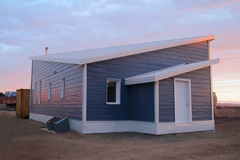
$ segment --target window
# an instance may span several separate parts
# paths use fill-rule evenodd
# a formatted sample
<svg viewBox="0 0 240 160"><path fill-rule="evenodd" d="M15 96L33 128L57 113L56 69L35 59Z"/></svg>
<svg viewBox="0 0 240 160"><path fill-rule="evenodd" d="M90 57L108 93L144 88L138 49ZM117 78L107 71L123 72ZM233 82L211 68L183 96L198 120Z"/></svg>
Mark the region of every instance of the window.
<svg viewBox="0 0 240 160"><path fill-rule="evenodd" d="M39 84L39 97L38 104L41 104L41 93L42 81L40 81Z"/></svg>
<svg viewBox="0 0 240 160"><path fill-rule="evenodd" d="M37 87L37 82L35 82L34 91L34 104L36 104L36 99Z"/></svg>
<svg viewBox="0 0 240 160"><path fill-rule="evenodd" d="M65 79L62 79L61 84L61 97L64 97L65 95Z"/></svg>
<svg viewBox="0 0 240 160"><path fill-rule="evenodd" d="M48 86L48 99L51 99L51 83L49 83Z"/></svg>
<svg viewBox="0 0 240 160"><path fill-rule="evenodd" d="M107 79L107 104L120 104L120 87L121 81L118 79Z"/></svg>

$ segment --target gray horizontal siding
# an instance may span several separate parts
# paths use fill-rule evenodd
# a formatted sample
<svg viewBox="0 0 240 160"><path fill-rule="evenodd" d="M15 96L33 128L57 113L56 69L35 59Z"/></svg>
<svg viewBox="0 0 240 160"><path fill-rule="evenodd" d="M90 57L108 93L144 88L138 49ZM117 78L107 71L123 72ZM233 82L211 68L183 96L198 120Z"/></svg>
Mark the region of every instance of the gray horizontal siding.
<svg viewBox="0 0 240 160"><path fill-rule="evenodd" d="M187 73L176 76L176 77L183 78L187 78L191 79L192 104L192 119L196 121L199 120L212 120L211 99L210 78L210 69L211 68L207 67L202 69ZM164 80L159 81L159 121L162 122L174 122L175 120L174 105L174 76L173 78L169 78Z"/></svg>
<svg viewBox="0 0 240 160"><path fill-rule="evenodd" d="M39 114L42 114L54 116L66 116L71 118L80 119L81 121L82 113L82 67L79 65L60 63L53 62L37 61L33 61L32 76L32 84L31 101L32 103L31 108L31 112ZM65 96L61 98L61 80L65 77ZM38 104L39 90L39 83L40 79L42 81L41 94L41 104ZM34 90L35 82L37 83L36 100L36 104L34 104ZM48 84L51 83L51 99L48 99Z"/></svg>
<svg viewBox="0 0 240 160"><path fill-rule="evenodd" d="M191 82L192 98L192 119L195 120L211 120L212 118L211 99L211 93L210 74L210 67L207 67L197 71L201 72L203 73L201 74L197 74L196 72L196 76L193 78L191 78ZM179 75L179 77L190 78L190 77L187 72L186 74ZM194 74L196 71L195 71L191 73Z"/></svg>
<svg viewBox="0 0 240 160"><path fill-rule="evenodd" d="M119 58L93 63L87 65L87 120L91 121L96 120L130 120L129 101L129 87L124 85L124 78L141 74L152 71L161 69L183 63L191 63L206 60L208 59L208 54L207 41L198 43L185 45L171 48L144 53L136 55ZM106 78L112 78L121 79L121 105L106 105Z"/></svg>
<svg viewBox="0 0 240 160"><path fill-rule="evenodd" d="M44 105L40 105L36 107L34 107L33 112L34 113L47 115L56 116L60 116L69 117L73 119L80 119L79 114L81 114L82 110L82 108L77 105L75 106L71 104L71 105L64 104L62 105L58 105L57 107L54 105L50 105L46 106Z"/></svg>
<svg viewBox="0 0 240 160"><path fill-rule="evenodd" d="M173 78L169 78L164 80L159 81L159 122L173 122L175 121L174 106L174 93Z"/></svg>

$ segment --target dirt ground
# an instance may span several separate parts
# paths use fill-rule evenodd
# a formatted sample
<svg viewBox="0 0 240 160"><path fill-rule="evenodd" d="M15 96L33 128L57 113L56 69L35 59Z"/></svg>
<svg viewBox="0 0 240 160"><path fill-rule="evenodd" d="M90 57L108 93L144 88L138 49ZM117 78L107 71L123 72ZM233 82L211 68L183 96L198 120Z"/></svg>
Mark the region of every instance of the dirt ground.
<svg viewBox="0 0 240 160"><path fill-rule="evenodd" d="M57 134L51 134L38 129L46 124L27 119L18 119L15 115L15 111L0 111L0 159L3 160L13 159L22 160L51 160L58 159L67 160L90 159L90 160L101 159L109 160L136 159L148 160L153 159L239 159L240 155L240 118L220 118L216 119L216 130L203 132L176 134L158 136L136 133L122 133L100 134L95 134L83 135L73 131L67 133Z"/></svg>

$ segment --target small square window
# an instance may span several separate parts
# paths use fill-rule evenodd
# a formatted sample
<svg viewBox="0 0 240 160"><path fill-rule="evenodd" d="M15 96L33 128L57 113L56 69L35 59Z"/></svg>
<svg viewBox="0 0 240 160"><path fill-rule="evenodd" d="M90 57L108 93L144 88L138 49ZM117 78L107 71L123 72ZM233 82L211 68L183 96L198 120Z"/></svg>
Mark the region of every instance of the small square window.
<svg viewBox="0 0 240 160"><path fill-rule="evenodd" d="M48 86L48 99L51 99L51 83L49 83Z"/></svg>
<svg viewBox="0 0 240 160"><path fill-rule="evenodd" d="M107 79L107 100L106 98L107 104L120 104L120 89L121 81L118 79Z"/></svg>

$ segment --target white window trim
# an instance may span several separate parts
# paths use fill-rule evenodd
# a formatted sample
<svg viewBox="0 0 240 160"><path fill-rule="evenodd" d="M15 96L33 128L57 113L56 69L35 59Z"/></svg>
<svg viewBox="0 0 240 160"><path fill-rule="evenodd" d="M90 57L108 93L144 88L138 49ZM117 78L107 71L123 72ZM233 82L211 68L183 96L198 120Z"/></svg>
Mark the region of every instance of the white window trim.
<svg viewBox="0 0 240 160"><path fill-rule="evenodd" d="M49 83L48 86L48 99L51 99L51 83Z"/></svg>
<svg viewBox="0 0 240 160"><path fill-rule="evenodd" d="M37 82L35 82L34 86L35 84L34 89L34 104L36 104L36 99L37 87Z"/></svg>
<svg viewBox="0 0 240 160"><path fill-rule="evenodd" d="M61 82L61 97L65 97L65 78L63 78Z"/></svg>
<svg viewBox="0 0 240 160"><path fill-rule="evenodd" d="M106 104L113 105L117 105L121 104L120 100L121 102L121 79L119 79L107 78L106 86ZM108 81L115 82L116 82L116 102L107 102L107 98L108 92L107 94L108 89L107 86L108 87L107 83Z"/></svg>
<svg viewBox="0 0 240 160"><path fill-rule="evenodd" d="M42 81L39 81L39 95L38 104L41 104L41 91L42 85Z"/></svg>

